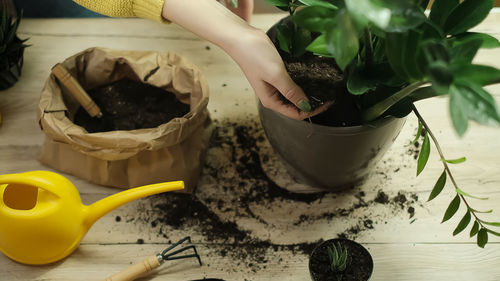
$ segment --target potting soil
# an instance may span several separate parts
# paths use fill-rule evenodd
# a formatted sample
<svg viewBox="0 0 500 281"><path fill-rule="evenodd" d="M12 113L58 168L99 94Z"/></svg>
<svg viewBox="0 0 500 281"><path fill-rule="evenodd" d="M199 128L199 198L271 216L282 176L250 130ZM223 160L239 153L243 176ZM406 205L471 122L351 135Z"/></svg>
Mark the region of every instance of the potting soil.
<svg viewBox="0 0 500 281"><path fill-rule="evenodd" d="M147 128L153 128L168 122L174 118L183 116L189 112L190 106L179 101L174 94L157 87L137 81L129 79L123 79L107 85L88 91L89 95L100 108L103 114L102 118L92 118L81 106L78 110L74 119L74 123L83 127L90 133L111 131L118 130L131 130Z"/></svg>

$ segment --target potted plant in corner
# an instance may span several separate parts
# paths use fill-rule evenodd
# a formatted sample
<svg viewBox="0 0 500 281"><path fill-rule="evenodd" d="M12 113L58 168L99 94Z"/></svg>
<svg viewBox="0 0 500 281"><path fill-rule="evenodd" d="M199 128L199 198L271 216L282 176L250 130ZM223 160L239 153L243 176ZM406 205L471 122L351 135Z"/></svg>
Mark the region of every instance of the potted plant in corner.
<svg viewBox="0 0 500 281"><path fill-rule="evenodd" d="M346 239L330 239L319 244L313 251L309 260L309 269L312 281L368 281L373 273L373 260L368 250L358 243L354 241Z"/></svg>
<svg viewBox="0 0 500 281"><path fill-rule="evenodd" d="M281 157L292 175L303 182L337 191L364 178L397 136L406 116L413 111L420 123L414 142L423 139L417 166L417 175L423 171L429 157L431 140L436 147L443 164L443 170L429 197L430 201L441 192L447 179L451 179L456 195L445 212L443 223L455 215L461 203L466 204L466 212L452 234L457 235L473 221L470 236L477 236L478 246L484 247L490 234L500 236L490 226L500 226L500 223L481 220L481 212L473 208L467 200L475 197L463 191L453 178L449 165L464 162L465 158L451 160L445 157L435 136L415 106L416 101L433 97L449 95L450 112L454 129L461 137L467 130L469 119L487 125L499 125L500 117L495 100L483 87L500 82L500 70L490 66L474 64L473 59L480 48L500 47L500 42L492 36L468 31L486 18L494 4L494 0L435 0L428 17L424 12L429 0L392 1L388 0L266 0L271 4L289 12L290 16L282 20L269 30L268 35L277 47L292 78L307 94L314 108L326 102L333 102L329 110L313 118L308 122L292 120L259 105L259 113L265 131L272 146Z"/></svg>
<svg viewBox="0 0 500 281"><path fill-rule="evenodd" d="M21 15L15 20L11 17L5 7L1 6L0 33L0 90L4 90L9 88L17 82L21 73L23 62L24 49L28 46L24 44L28 39L23 40L19 39L16 34L21 19ZM1 114L0 114L0 125L2 121Z"/></svg>

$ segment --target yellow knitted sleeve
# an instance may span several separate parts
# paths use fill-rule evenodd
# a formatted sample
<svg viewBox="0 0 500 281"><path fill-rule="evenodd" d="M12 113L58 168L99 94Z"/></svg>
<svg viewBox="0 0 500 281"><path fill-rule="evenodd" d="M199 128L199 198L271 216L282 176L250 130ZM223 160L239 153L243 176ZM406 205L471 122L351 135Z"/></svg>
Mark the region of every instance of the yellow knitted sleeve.
<svg viewBox="0 0 500 281"><path fill-rule="evenodd" d="M168 21L162 17L162 11L165 0L72 0L76 3L98 13L113 17L137 17L146 18L165 23Z"/></svg>

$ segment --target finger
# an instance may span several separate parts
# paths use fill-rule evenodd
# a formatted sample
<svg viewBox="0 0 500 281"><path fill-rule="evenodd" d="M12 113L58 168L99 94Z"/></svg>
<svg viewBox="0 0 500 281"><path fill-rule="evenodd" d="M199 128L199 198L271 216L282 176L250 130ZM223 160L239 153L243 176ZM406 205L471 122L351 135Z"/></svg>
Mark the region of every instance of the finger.
<svg viewBox="0 0 500 281"><path fill-rule="evenodd" d="M302 120L309 117L319 113L326 109L326 108L321 107L312 112L308 113L300 111L297 107L292 104L285 104L279 96L281 95L276 89L267 83L263 83L263 85L259 85L256 87L254 89L263 106L290 118L297 120Z"/></svg>
<svg viewBox="0 0 500 281"><path fill-rule="evenodd" d="M275 111L290 118L298 120L303 120L312 117L321 113L327 110L334 102L328 102L310 112L304 112L300 110L295 106L290 104L284 104L282 100L279 97L280 93L275 89L268 84L262 87L260 92L255 91L261 95L257 94L263 106L270 109ZM269 94L261 94L266 91Z"/></svg>
<svg viewBox="0 0 500 281"><path fill-rule="evenodd" d="M276 88L283 96L303 112L311 112L312 109L309 100L303 91L290 77L285 71L282 75L278 75L278 78L271 82L270 84Z"/></svg>

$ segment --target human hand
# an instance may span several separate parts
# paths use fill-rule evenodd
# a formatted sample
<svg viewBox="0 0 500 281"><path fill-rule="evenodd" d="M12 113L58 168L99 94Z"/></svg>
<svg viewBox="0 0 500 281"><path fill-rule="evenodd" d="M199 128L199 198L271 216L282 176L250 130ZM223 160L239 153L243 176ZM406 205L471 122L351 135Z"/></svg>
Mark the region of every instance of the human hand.
<svg viewBox="0 0 500 281"><path fill-rule="evenodd" d="M254 0L236 0L237 2L237 8L233 7L232 2L231 0L221 0L225 2L227 8L244 20L247 22L250 22L250 19L253 12L254 4Z"/></svg>
<svg viewBox="0 0 500 281"><path fill-rule="evenodd" d="M278 52L271 41L264 32L253 27L239 17L232 13L217 1L181 0L169 0L164 3L163 17L172 21L217 45L229 54L240 66L261 102L264 106L291 118L301 120L317 114L327 109L328 105L323 106L312 111L307 98L301 88L295 84L288 74ZM280 98L281 94L293 104L284 104Z"/></svg>
<svg viewBox="0 0 500 281"><path fill-rule="evenodd" d="M293 119L302 120L320 113L327 109L330 104L326 104L312 111L309 101L301 88L295 84L288 74L281 58L273 44L264 32L254 29L240 37L239 43L235 44L228 52L238 64L244 73L259 99L264 107L271 109ZM280 95L282 95L293 104L284 104Z"/></svg>

